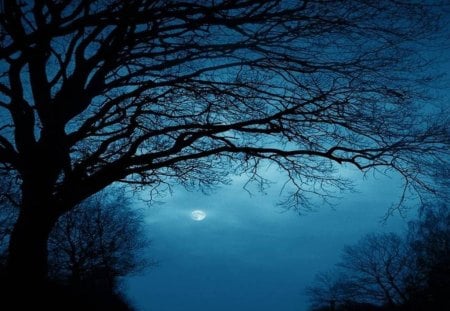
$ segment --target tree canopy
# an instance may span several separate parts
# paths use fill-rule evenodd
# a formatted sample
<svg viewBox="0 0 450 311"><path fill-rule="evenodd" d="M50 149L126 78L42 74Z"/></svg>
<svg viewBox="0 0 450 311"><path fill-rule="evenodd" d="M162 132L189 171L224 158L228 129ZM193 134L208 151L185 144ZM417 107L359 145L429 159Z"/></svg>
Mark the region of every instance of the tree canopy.
<svg viewBox="0 0 450 311"><path fill-rule="evenodd" d="M192 177L202 183L215 181L228 171L221 161L235 161L244 170L253 170L261 158L272 160L305 182L315 178L329 184L335 180L326 178L331 162L353 164L362 169L377 166L394 167L410 179L409 168L425 150L431 157L448 138L446 129L417 115L418 75L407 76L420 68L417 55L410 53L411 45L434 26L429 12L422 6L394 2L338 1L218 1L183 2L177 1L5 1L2 19L2 62L1 85L3 118L0 157L4 166L18 171L21 177L32 175L41 180L45 176L55 196L67 201L77 201L118 180L154 184L173 177L185 183Z"/></svg>
<svg viewBox="0 0 450 311"><path fill-rule="evenodd" d="M353 0L347 1L230 0L214 1L149 1L90 0L28 1L3 1L0 19L0 170L18 178L21 188L20 216L11 237L10 260L13 270L44 273L44 268L29 271L23 267L31 264L24 258L42 258L40 266L44 267L46 241L51 228L59 217L83 200L115 182L157 187L174 181L187 186L204 186L223 182L229 173L247 173L252 181L263 182L257 170L269 161L287 173L293 194L292 206L298 206L309 192L325 196L333 188L345 188L349 185L336 171L336 164L349 164L363 171L376 168L396 170L403 177L406 185L418 190L429 189L430 163L443 162L448 154L449 130L446 118L424 113L427 83L430 79L429 63L420 50L428 38L440 29L439 8L433 5L386 0L378 1Z"/></svg>

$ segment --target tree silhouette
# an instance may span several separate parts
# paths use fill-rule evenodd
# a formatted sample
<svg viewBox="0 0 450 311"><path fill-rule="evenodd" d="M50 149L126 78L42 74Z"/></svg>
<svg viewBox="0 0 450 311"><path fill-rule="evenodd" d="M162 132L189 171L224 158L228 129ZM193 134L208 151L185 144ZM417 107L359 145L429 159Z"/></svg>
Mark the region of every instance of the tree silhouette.
<svg viewBox="0 0 450 311"><path fill-rule="evenodd" d="M143 254L149 242L143 229L143 217L140 212L131 206L123 196L118 197L116 193L112 194L100 193L82 203L60 218L51 233L49 240L49 256L50 278L69 282L71 286L102 286L104 290L115 290L119 278L141 270L150 264Z"/></svg>
<svg viewBox="0 0 450 311"><path fill-rule="evenodd" d="M356 300L356 295L352 292L353 284L350 283L345 275L341 275L339 271L331 271L324 273L320 273L316 275L314 283L312 286L307 287L306 292L309 297L311 305L313 310L321 310L334 311L340 306L345 305L346 302Z"/></svg>
<svg viewBox="0 0 450 311"><path fill-rule="evenodd" d="M309 287L308 292L312 303L318 306L326 304L331 301L337 306L341 306L348 302L369 303L379 305L398 306L408 303L410 299L406 279L410 279L410 275L413 270L412 260L408 253L406 245L398 235L392 234L371 234L367 235L354 245L345 247L342 254L338 272L319 275L314 286Z"/></svg>
<svg viewBox="0 0 450 311"><path fill-rule="evenodd" d="M410 299L405 281L409 276L413 267L411 262L411 258L408 254L408 249L403 240L396 234L391 233L389 234L370 234L366 236L353 246L348 246L344 248L340 266L346 270L347 274L359 301L385 304L391 306L406 304Z"/></svg>
<svg viewBox="0 0 450 311"><path fill-rule="evenodd" d="M153 189L174 182L190 187L213 185L224 181L229 173L246 173L252 181L264 182L257 170L271 161L286 173L293 189L290 204L303 203L308 192L325 196L334 188L346 188L350 184L335 172L337 164L350 164L363 171L379 168L396 170L404 178L405 184L419 190L429 188L424 179L429 173L427 164L442 157L448 150L448 123L435 116L430 118L422 111L425 81L429 80L428 62L415 52L439 26L439 10L432 5L413 4L390 0L378 1L263 1L241 0L204 1L144 1L94 0L30 1L3 1L0 23L0 123L0 170L20 178L21 189L20 213L10 239L8 265L12 279L29 284L41 281L47 274L47 238L58 219L82 201L115 182L149 186Z"/></svg>
<svg viewBox="0 0 450 311"><path fill-rule="evenodd" d="M423 305L423 309L440 309L444 310L450 308L450 298L448 294L450 291L450 210L448 206L444 201L434 205L429 203L423 214L419 220L410 223L408 234L408 239L414 259L415 278L410 281L416 285L413 295L416 297L414 303Z"/></svg>
<svg viewBox="0 0 450 311"><path fill-rule="evenodd" d="M370 306L384 308L384 310L446 310L450 305L448 294L450 287L450 211L447 205L435 202L430 204L418 220L411 222L404 238L392 233L374 234L368 234L355 244L344 248L337 270L327 273L318 274L315 283L307 289L313 307L335 310L345 310L350 304L357 310L364 310Z"/></svg>
<svg viewBox="0 0 450 311"><path fill-rule="evenodd" d="M150 260L144 254L150 243L143 225L143 216L141 211L132 206L121 191L107 192L103 191L87 199L60 218L50 234L48 243L49 255L49 275L50 279L77 289L81 287L97 291L112 291L117 290L118 278L138 272L152 264ZM9 202L0 201L0 267L3 273L8 252L7 245L14 223L18 215L18 210Z"/></svg>

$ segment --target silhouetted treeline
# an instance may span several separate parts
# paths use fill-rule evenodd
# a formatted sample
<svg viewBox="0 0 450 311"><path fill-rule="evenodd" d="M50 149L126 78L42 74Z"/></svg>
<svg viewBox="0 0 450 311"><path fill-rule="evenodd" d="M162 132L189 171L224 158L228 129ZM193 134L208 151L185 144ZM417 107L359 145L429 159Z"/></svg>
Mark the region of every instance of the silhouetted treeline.
<svg viewBox="0 0 450 311"><path fill-rule="evenodd" d="M36 307L59 310L133 310L120 291L120 278L139 271L151 264L142 253L149 244L144 232L142 214L128 202L124 195L117 192L111 193L103 192L85 201L74 209L60 218L50 235L48 244L49 260L49 281L40 288L32 288L24 284L14 284L14 280L8 278L7 264L8 242L18 211L11 202L3 197L0 203L0 270L1 282L0 295L5 297L0 309L4 310L5 305L12 304L12 310L27 306L31 299ZM17 286L23 289L17 292Z"/></svg>
<svg viewBox="0 0 450 311"><path fill-rule="evenodd" d="M355 244L344 248L341 256L341 260L331 272L317 274L315 285L308 287L307 292L311 301L311 309L315 311L361 311L382 310L415 311L450 310L450 211L447 204L442 203L425 206L419 220L409 223L407 232L402 236L392 233L368 234Z"/></svg>

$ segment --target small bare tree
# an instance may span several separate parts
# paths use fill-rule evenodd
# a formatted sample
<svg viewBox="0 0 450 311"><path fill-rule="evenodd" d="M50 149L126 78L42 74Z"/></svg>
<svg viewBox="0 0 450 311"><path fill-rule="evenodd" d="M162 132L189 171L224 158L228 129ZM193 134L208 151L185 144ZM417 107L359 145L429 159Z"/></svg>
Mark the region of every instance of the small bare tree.
<svg viewBox="0 0 450 311"><path fill-rule="evenodd" d="M150 262L145 253L148 252L149 240L144 230L142 213L134 207L122 196L118 196L117 192L113 194L107 194L103 192L87 200L59 219L49 238L49 256L50 276L55 279L60 279L68 281L73 285L95 285L95 281L102 283L106 289L114 289L119 277L135 273L148 266Z"/></svg>
<svg viewBox="0 0 450 311"><path fill-rule="evenodd" d="M107 192L103 191L84 201L58 220L50 235L49 242L49 275L51 279L61 281L72 286L93 286L102 287L106 290L115 290L119 278L140 271L153 263L148 257L148 248L150 241L144 226L144 218L141 210L137 209L129 202L121 191ZM8 241L18 214L18 208L12 204L12 198L0 201L0 268L4 269L8 252Z"/></svg>
<svg viewBox="0 0 450 311"><path fill-rule="evenodd" d="M315 310L321 310L334 311L339 307L350 301L356 301L357 295L353 292L354 288L353 289L354 283L349 282L348 278L339 271L329 271L329 272L317 274L313 285L307 287L306 292L310 299L311 307Z"/></svg>
<svg viewBox="0 0 450 311"><path fill-rule="evenodd" d="M319 274L314 285L308 288L307 292L310 297L312 305L317 306L329 305L331 300L333 303L333 308L350 303L366 303L381 306L398 306L407 304L411 298L412 287L409 282L414 271L414 260L409 251L407 243L396 234L368 234L354 245L345 247L336 271L325 274Z"/></svg>
<svg viewBox="0 0 450 311"><path fill-rule="evenodd" d="M354 245L345 247L336 270L331 272L318 274L315 283L307 289L312 306L339 310L340 306L343 310L349 302L358 304L369 303L376 306L389 308L394 307L416 310L446 310L450 305L450 299L448 295L450 288L450 212L446 204L435 202L423 209L423 213L418 220L411 222L404 239L395 234L370 234L364 237Z"/></svg>

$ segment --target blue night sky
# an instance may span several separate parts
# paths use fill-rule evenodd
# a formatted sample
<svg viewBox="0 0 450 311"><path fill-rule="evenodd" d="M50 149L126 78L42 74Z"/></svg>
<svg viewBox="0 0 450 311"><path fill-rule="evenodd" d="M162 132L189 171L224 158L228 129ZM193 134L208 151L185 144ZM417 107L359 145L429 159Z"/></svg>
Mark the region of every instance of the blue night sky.
<svg viewBox="0 0 450 311"><path fill-rule="evenodd" d="M99 26L95 22L96 15L68 26L61 22L64 31L49 31L51 24L23 36L24 43L6 35L4 37L15 42L10 50L20 49L25 46L22 51L7 56L18 70L16 75L5 76L23 83L11 83L25 86L24 96L15 96L21 101L15 100L7 109L18 115L17 119L25 118L23 124L34 113L43 119L36 123L36 130L40 127L39 145L27 146L31 140L21 141L23 134L15 141L21 143L26 147L19 145L20 156L24 148L25 157L14 161L24 167L24 173L30 167L33 174L45 171L23 163L23 159L31 159L29 150L40 152L33 163L48 159L42 156L53 150L58 161L54 166L56 190L48 191L48 199L32 204L30 200L26 201L33 211L40 203L58 202L46 209L44 216L49 218L61 210L56 209L51 213L53 207L59 208L66 197L68 202L75 202L75 198L91 193L90 188L97 188L115 180L107 175L119 178L129 174L131 178L141 178L140 170L150 169L149 175L142 174L142 182L151 182L158 179L151 176L154 172L161 173L162 183L178 170L183 174L189 174L191 169L194 177L204 170L203 166L197 171L186 154L193 152L192 159L204 157L212 150L224 153L223 162L207 159L205 166L216 163L223 165L229 162L239 165L253 165L252 158L270 159L274 156L285 157L290 160L290 153L272 153L268 148L279 143L289 151L292 135L301 135L307 137L299 139L298 148L312 148L313 152L297 153L312 156L318 152L322 157L333 158L336 152L345 159L354 153L346 151L350 143L358 144L357 139L365 136L366 127L369 132L367 147L365 142L356 147L355 157L361 157L361 164L371 163L373 157L376 165L384 164L383 160L377 164L378 155L374 153L385 145L396 155L396 149L402 150L403 140L399 140L400 147L394 147L397 143L393 143L397 136L389 137L379 148L369 149L378 144L377 131L383 132L384 123L369 121L378 115L370 109L378 106L373 103L378 97L389 100L386 104L382 104L383 111L380 115L394 116L396 102L408 101L408 93L394 92L385 81L392 73L378 75L378 71L371 68L380 64L381 68L388 68L384 63L390 64L390 50L385 53L381 47L390 46L390 36L378 38L374 37L377 27L385 20L376 16L376 23L372 25L362 21L361 26L369 25L367 38L355 33L364 31L358 24L352 25L354 15L355 21L359 22L360 10L359 2L354 3L355 15L344 6L337 15L342 13L349 16L349 22L333 19L335 14L331 14L327 23L323 22L324 30L315 31L316 24L321 26L322 20L313 15L309 22L308 10L304 9L306 18L299 16L287 22L279 21L279 17L263 28L265 16L245 21L249 13L242 9L208 9L209 4L203 4L208 10L201 10L185 13L176 9L175 2L170 4L167 16L162 13L166 7L165 2L143 2L151 13L145 23L136 25L132 23L141 23L140 15L136 17L117 18L116 12L121 13L133 12L134 4L124 6L127 10L122 11L106 2L114 13L111 17L100 15ZM339 260L343 246L354 244L366 234L376 232L403 232L407 227L408 221L415 218L418 212L412 197L410 209L400 211L396 210L386 218L389 209L400 200L403 191L400 177L389 173L369 172L367 176L353 168L342 166L338 172L341 176L348 177L355 185L353 192L335 193L341 198L333 200L331 205L317 203L313 210L301 210L300 215L297 211L284 209L277 204L282 198L280 194L287 178L273 168L269 168L264 172L259 172L273 183L262 193L255 190L250 193L244 189L247 180L246 176L231 176L232 182L228 185L222 185L208 194L199 191L188 191L175 183L173 192L165 191L166 195L150 205L136 198L133 204L136 208L143 208L148 236L152 242L147 251L148 258L157 261L157 265L137 274L123 279L123 289L131 304L139 311L308 311L309 303L305 290L307 286L312 285L317 274L332 269ZM440 77L430 90L431 97L429 104L421 107L424 113L431 112L448 111L450 100L450 37L442 38L438 35L430 49L424 45L418 56L430 62L430 69L424 69L425 73L435 74ZM35 71L32 66L47 58L57 65L42 64L43 69L47 65L47 73L43 70L43 76L56 76L43 83L34 83L35 77L27 78L26 71ZM15 252L18 263L23 265L26 252L20 246L28 235L23 234L22 239L16 238ZM54 34L55 38L48 50L39 51L41 45L32 41ZM195 210L201 210L206 214L206 218L200 221L192 220L191 213ZM404 79L405 75L400 66L394 66L392 76ZM313 125L310 130L305 126L318 120L320 125L314 137L310 140L308 135L316 130ZM44 97L36 87L40 85L54 85ZM70 188L86 181L88 186L83 185L76 195L70 195ZM369 101L360 115L353 106L365 100ZM0 122L0 128L11 136L9 120ZM68 109L57 106L58 101L52 97L67 99ZM302 29L306 30L305 40L299 34L291 35L292 29ZM356 32L346 35L347 30L333 30L330 24L344 27ZM79 94L71 89L87 91L80 96L80 100L69 98L72 94ZM284 126L297 123L301 124L291 134L289 128L285 131ZM284 10L283 3L289 9L294 1L282 1L277 10ZM55 19L49 5L45 14L58 22L69 18ZM30 102L30 114L23 108L22 97ZM327 130L334 127L333 115L339 116L338 121L346 126L337 125L335 130ZM60 120L54 121L48 116L60 116L71 121L66 124ZM364 119L361 128L345 125L351 122L358 123L360 118ZM328 107L328 103L321 105L329 96L333 101L329 106L336 106L333 111ZM409 49L406 35L398 45ZM40 102L47 97L52 99L50 108ZM4 24L8 25L6 33L16 25L8 20ZM258 117L258 121L248 127L247 120ZM388 25L397 25L401 29L403 18ZM89 115L98 111L105 115L97 118ZM188 159L185 168L181 162L179 169L176 165L183 159ZM66 51L67 42L72 42L72 38L81 38L68 45L71 52ZM38 18L31 22L23 18L33 28L33 22L42 23ZM226 152L236 153L236 157L226 158ZM310 65L308 60L304 66L302 59L309 57L313 60ZM57 133L47 135L53 128L62 129ZM256 0L256 10L249 6L256 15L260 9ZM303 86L309 83L318 84L310 89ZM56 73L50 72L59 68L63 64L67 66ZM403 128L396 126L393 132L401 133ZM75 31L65 38L65 32L69 32L73 27ZM326 35L317 40L315 32ZM39 50L37 58L29 51ZM15 88L7 91L0 94L15 93ZM32 134L33 125L24 128ZM79 12L90 11L82 5ZM77 81L79 75L86 76L83 81ZM282 42L274 41L282 33ZM51 189L48 181L42 189ZM14 273L20 265L11 265ZM38 191L24 188L33 195ZM325 111L323 120L314 118L321 115ZM107 141L104 152L102 137ZM351 89L354 84L357 90L354 95ZM104 2L91 2L100 7ZM55 172L64 172L64 179ZM377 81L379 75L382 80L371 85L372 81ZM237 142L241 136L245 139L243 143ZM116 98L126 98L115 104ZM239 117L249 110L249 116ZM421 91L422 85L411 93ZM313 59L317 54L321 54L317 61ZM374 58L374 65L370 64L372 54ZM240 23L249 25L240 29ZM78 18L77 14L64 13ZM222 116L224 109L231 110ZM333 10L326 8L326 15ZM19 14L14 11L13 20ZM388 151L385 159L391 159ZM244 158L244 153L249 155L250 159ZM111 174L103 168L111 168ZM387 127L394 122L386 121ZM307 173L300 178L308 179ZM137 13L147 12L143 8ZM73 111L81 110L77 116ZM50 142L57 142L51 146L45 138ZM258 42L260 37L267 41ZM352 56L357 57L354 65ZM343 143L334 140L339 140L343 136ZM53 126L47 129L47 122ZM227 17L233 22L225 22ZM273 87L268 92L265 87ZM34 195L41 199L44 195ZM200 101L192 104L190 100ZM351 109L345 111L347 104ZM219 168L217 175L223 173ZM323 5L319 1L319 10ZM223 70L220 62L224 61ZM89 122L81 123L86 118ZM306 128L305 134L300 130ZM29 206L24 203L21 208ZM215 3L213 0L204 3ZM298 144L295 138L292 143ZM30 179L35 183L37 178ZM225 1L221 5L226 8ZM273 48L275 51L265 52ZM62 125L66 126L66 134ZM361 78L367 73L367 78ZM278 98L284 98L281 103ZM372 136L377 138L372 142ZM248 140L251 143L247 149ZM339 37L343 31L343 38ZM241 108L239 102L244 103ZM330 116L326 115L330 109ZM278 126L278 119L282 120ZM102 183L94 184L98 180ZM294 46L290 48L291 41ZM407 147L409 142L405 139Z"/></svg>
<svg viewBox="0 0 450 311"><path fill-rule="evenodd" d="M394 214L384 224L381 220L391 205L399 198L400 189L398 180L380 175L364 179L356 172L351 174L357 186L357 192L344 194L334 208L323 206L299 216L294 211L284 211L276 206L279 196L280 184L273 185L265 195L257 193L251 196L242 189L245 180L236 177L231 186L224 186L210 195L178 190L162 204L147 209L149 234L153 242L148 254L159 261L159 265L143 274L127 279L126 286L128 296L138 309L148 311L209 310L274 310L295 311L307 310L309 300L304 294L304 288L313 281L316 273L332 268L339 258L340 251L344 245L354 243L366 233L377 231L400 231L406 228L407 219ZM195 221L190 218L191 210L201 209L208 215L204 221ZM271 180L282 180L274 174ZM412 209L407 216L414 214Z"/></svg>
<svg viewBox="0 0 450 311"><path fill-rule="evenodd" d="M270 171L266 177L274 182L265 195L256 192L251 195L243 189L246 179L236 177L231 185L221 187L208 196L198 192L188 192L178 187L171 196L165 197L162 204L146 207L148 231L152 242L148 256L159 262L158 266L136 276L127 278L124 284L128 297L139 311L177 311L206 310L223 311L227 310L250 311L304 311L308 310L308 297L304 294L305 288L313 282L317 273L331 269L339 260L341 250L346 245L353 244L366 234L372 232L401 232L406 229L408 220L415 218L416 209L412 207L400 216L398 211L382 222L391 206L398 202L402 191L400 179L393 176L388 177L378 173L365 176L359 171L343 168L340 173L350 178L355 185L355 192L342 194L332 207L318 205L314 212L306 212L300 215L293 211L286 211L276 206L280 199L280 190L286 177ZM441 85L433 90L445 108L450 101L449 84L450 56L445 48L446 44L429 55L442 64L441 69L446 76ZM199 222L191 219L191 212L198 209L205 211L207 215L206 219Z"/></svg>

